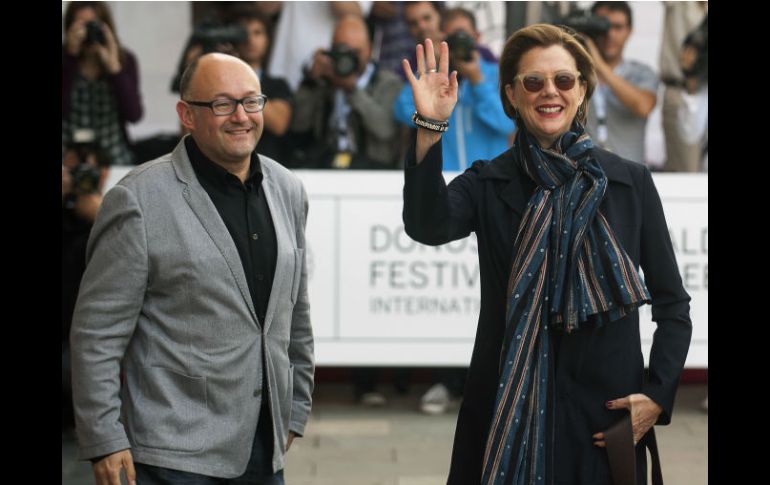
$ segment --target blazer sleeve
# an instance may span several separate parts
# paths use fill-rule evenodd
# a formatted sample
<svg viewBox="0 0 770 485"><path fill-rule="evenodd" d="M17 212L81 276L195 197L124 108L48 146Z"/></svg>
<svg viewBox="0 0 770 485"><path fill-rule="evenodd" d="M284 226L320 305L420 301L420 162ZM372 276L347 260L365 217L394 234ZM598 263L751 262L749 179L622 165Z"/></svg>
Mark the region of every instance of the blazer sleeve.
<svg viewBox="0 0 770 485"><path fill-rule="evenodd" d="M73 399L79 446L79 459L86 459L109 454L130 447L120 416L120 364L137 322L142 306L148 278L148 250L145 226L141 209L134 194L124 186L116 185L105 196L92 230L86 253L87 266L83 276L73 317L70 337Z"/></svg>
<svg viewBox="0 0 770 485"><path fill-rule="evenodd" d="M690 297L684 289L678 268L660 198L653 182L650 171L645 166L644 171L640 262L652 300L652 318L656 323L657 327L654 333L649 363L649 376L643 387L643 392L664 409L656 424L664 425L669 424L679 379L684 366L691 339L692 327L689 312Z"/></svg>
<svg viewBox="0 0 770 485"><path fill-rule="evenodd" d="M296 234L298 247L302 249L301 258L301 275L298 292L292 315L291 332L289 347L289 361L294 366L293 377L293 400L291 404L291 414L289 429L299 436L303 436L305 427L309 417L312 403L312 393L314 385L314 342L310 318L309 303L307 287L307 272L305 232L308 210L308 198L304 187L299 183L299 203L295 206Z"/></svg>
<svg viewBox="0 0 770 485"><path fill-rule="evenodd" d="M467 236L476 229L477 221L475 215L476 200L479 189L478 171L482 164L481 160L476 162L462 174L455 178L447 185L442 174L442 142L438 141L429 150L425 158L418 166L415 162L416 137L408 151L405 167L405 174L403 219L406 233L413 239L426 245L441 245Z"/></svg>

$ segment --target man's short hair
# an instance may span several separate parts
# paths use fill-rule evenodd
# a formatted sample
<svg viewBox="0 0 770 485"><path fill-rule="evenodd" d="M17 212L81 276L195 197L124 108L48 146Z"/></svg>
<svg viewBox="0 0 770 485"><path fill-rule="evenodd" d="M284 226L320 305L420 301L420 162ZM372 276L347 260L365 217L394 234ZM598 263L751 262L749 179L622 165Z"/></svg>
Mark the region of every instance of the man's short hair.
<svg viewBox="0 0 770 485"><path fill-rule="evenodd" d="M459 17L463 17L469 20L471 24L474 31L477 31L476 20L475 15L470 11L466 9L459 7L455 7L447 10L442 13L441 18L441 30L443 31L445 27L446 23Z"/></svg>
<svg viewBox="0 0 770 485"><path fill-rule="evenodd" d="M200 56L194 59L185 69L181 77L179 87L179 91L181 99L188 99L190 93L189 92L191 81L198 66Z"/></svg>
<svg viewBox="0 0 770 485"><path fill-rule="evenodd" d="M628 26L632 28L632 12L630 7L628 3L624 1L598 1L593 4L591 8L591 13L595 14L598 9L605 8L613 12L621 12L625 14L628 22Z"/></svg>

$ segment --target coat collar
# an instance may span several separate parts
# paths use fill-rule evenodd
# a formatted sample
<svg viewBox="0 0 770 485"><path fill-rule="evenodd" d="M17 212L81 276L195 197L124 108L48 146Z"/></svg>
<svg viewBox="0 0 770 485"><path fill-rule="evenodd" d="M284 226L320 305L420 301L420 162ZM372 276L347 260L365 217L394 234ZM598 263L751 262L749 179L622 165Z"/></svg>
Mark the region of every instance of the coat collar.
<svg viewBox="0 0 770 485"><path fill-rule="evenodd" d="M509 149L497 157L486 163L479 173L479 179L499 180L497 191L498 195L508 206L519 214L523 214L523 209L531 196L536 185L524 171L519 163L514 162L513 151ZM610 183L614 183L633 186L631 175L627 166L620 162L620 157L603 149L594 147L593 154L604 171Z"/></svg>
<svg viewBox="0 0 770 485"><path fill-rule="evenodd" d="M287 276L285 268L290 267L290 258L294 257L293 251L282 251L281 249L291 237L288 226L287 208L278 193L278 185L272 164L277 163L260 154L260 167L263 175L262 186L276 233L277 251L276 270L264 322L259 322L252 301L242 263L232 238L216 208L197 178L185 147L185 139L183 138L172 153L172 164L181 183L183 196L223 256L232 273L241 294L255 323L261 325L266 332L276 311L278 302L281 298L284 280Z"/></svg>

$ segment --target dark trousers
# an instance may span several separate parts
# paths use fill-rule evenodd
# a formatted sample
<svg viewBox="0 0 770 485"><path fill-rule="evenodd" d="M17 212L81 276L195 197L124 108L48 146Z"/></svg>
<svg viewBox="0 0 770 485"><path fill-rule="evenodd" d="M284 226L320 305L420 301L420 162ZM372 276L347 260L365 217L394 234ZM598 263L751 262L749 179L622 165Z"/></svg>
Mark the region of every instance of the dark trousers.
<svg viewBox="0 0 770 485"><path fill-rule="evenodd" d="M272 426L268 406L264 405L260 412L259 422L253 443L250 459L244 474L236 478L230 479L219 478L138 463L135 463L137 485L284 485L283 469L272 474L272 457L273 453Z"/></svg>

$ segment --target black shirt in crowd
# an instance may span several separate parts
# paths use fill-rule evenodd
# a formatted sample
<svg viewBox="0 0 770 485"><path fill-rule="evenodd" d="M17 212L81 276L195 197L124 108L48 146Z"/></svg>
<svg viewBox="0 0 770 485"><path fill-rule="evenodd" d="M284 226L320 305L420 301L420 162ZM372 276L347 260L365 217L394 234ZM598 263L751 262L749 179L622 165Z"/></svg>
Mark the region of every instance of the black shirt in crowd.
<svg viewBox="0 0 770 485"><path fill-rule="evenodd" d="M257 152L267 156L284 165L289 164L290 152L289 147L290 143L286 134L279 136L269 132L267 129L264 129L257 147ZM293 99L290 88L284 79L271 77L263 71L259 77L261 85L261 89L264 94L268 96L268 106L271 100L282 100L292 103Z"/></svg>
<svg viewBox="0 0 770 485"><path fill-rule="evenodd" d="M261 164L256 152L252 153L249 174L244 184L235 176L207 158L200 150L191 136L185 139L185 145L194 170L199 181L208 194L224 222L235 244L241 260L251 296L260 325L263 325L275 273L277 250L275 230L261 183L263 179Z"/></svg>

